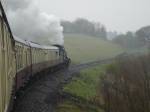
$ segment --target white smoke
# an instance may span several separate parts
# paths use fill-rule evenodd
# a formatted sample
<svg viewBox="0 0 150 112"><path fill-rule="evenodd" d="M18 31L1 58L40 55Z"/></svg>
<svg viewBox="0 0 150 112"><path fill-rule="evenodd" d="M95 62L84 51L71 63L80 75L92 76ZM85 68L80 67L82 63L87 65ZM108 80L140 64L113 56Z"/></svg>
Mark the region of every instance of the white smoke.
<svg viewBox="0 0 150 112"><path fill-rule="evenodd" d="M37 42L41 44L57 44L62 45L64 44L63 33L63 28L60 24L60 20L56 17L52 15L48 15L47 13L40 11L36 4L34 0L6 0L6 5L8 20L10 24L13 34L17 36L18 37L35 42Z"/></svg>

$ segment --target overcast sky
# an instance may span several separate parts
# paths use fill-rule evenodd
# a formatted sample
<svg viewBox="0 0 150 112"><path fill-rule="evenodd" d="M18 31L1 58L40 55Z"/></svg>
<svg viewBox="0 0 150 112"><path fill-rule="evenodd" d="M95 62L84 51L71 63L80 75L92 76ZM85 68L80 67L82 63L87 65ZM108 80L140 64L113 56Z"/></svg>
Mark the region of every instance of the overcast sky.
<svg viewBox="0 0 150 112"><path fill-rule="evenodd" d="M98 21L102 23L106 26L108 30L116 30L121 32L125 32L129 30L134 31L143 26L150 25L150 0L37 0L39 4L40 9L47 12L47 13L56 15L58 17L61 19L74 20L75 18L82 17L86 18L93 21Z"/></svg>

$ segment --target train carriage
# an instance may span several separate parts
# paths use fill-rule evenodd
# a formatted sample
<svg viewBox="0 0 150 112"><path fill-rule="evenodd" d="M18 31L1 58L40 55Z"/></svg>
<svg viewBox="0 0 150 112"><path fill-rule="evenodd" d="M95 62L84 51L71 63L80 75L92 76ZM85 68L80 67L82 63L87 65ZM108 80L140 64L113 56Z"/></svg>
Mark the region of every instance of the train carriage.
<svg viewBox="0 0 150 112"><path fill-rule="evenodd" d="M31 48L28 42L21 39L15 36L14 35L15 41L15 48L16 64L16 68L17 72L16 77L16 88L17 90L21 88L19 87L23 87L26 84L30 77L32 71L31 66L32 66L31 59Z"/></svg>
<svg viewBox="0 0 150 112"><path fill-rule="evenodd" d="M59 48L54 46L43 46L39 44L22 40L22 39L15 37L15 46L16 62L17 73L16 76L16 88L17 90L24 86L28 81L28 80L36 74L39 73L44 70L52 67L55 66L60 63L59 57L60 58L59 52Z"/></svg>
<svg viewBox="0 0 150 112"><path fill-rule="evenodd" d="M31 42L30 43L31 48L32 62L32 73L33 75L36 74L41 71L45 69L49 68L58 64L59 62L59 51L58 47L50 46L42 46L38 44Z"/></svg>
<svg viewBox="0 0 150 112"><path fill-rule="evenodd" d="M8 110L10 102L11 102L12 91L15 83L15 76L16 72L15 65L14 43L13 37L11 31L5 14L1 2L0 4L0 112L6 112Z"/></svg>
<svg viewBox="0 0 150 112"><path fill-rule="evenodd" d="M4 11L1 2L0 3L0 112L8 112L10 111L12 102L16 92L26 85L30 79L32 77L38 73L48 69L52 70L51 69L52 67L59 66L63 64L69 64L70 60L67 56L66 52L64 48L64 47L56 45L54 46L42 46L38 44L31 42L26 41L19 38L15 36L13 36L10 28Z"/></svg>

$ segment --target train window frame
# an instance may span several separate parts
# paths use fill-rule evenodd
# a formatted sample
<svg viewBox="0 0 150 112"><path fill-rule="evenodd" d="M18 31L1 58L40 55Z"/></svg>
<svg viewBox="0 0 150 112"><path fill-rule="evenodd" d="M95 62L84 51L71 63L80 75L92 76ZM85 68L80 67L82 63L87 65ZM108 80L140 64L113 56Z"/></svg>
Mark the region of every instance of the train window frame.
<svg viewBox="0 0 150 112"><path fill-rule="evenodd" d="M17 70L19 71L23 69L24 68L23 61L23 47L19 42L16 46L17 52L16 50L17 56L18 59L17 60Z"/></svg>
<svg viewBox="0 0 150 112"><path fill-rule="evenodd" d="M56 51L55 50L56 56L58 56L58 52Z"/></svg>

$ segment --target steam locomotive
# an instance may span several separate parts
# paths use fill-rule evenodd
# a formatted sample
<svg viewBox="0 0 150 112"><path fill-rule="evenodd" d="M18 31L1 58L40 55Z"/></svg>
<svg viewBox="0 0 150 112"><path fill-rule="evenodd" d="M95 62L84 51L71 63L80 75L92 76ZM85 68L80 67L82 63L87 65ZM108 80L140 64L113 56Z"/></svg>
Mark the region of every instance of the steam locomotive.
<svg viewBox="0 0 150 112"><path fill-rule="evenodd" d="M45 70L50 70L61 65L65 65L69 66L70 60L67 56L67 54L64 47L59 45L47 46L43 46L39 44L23 40L17 37L13 36L5 13L2 5L0 1L0 112L6 112L10 111L10 108L16 92L25 86L31 78L32 78L37 74Z"/></svg>

